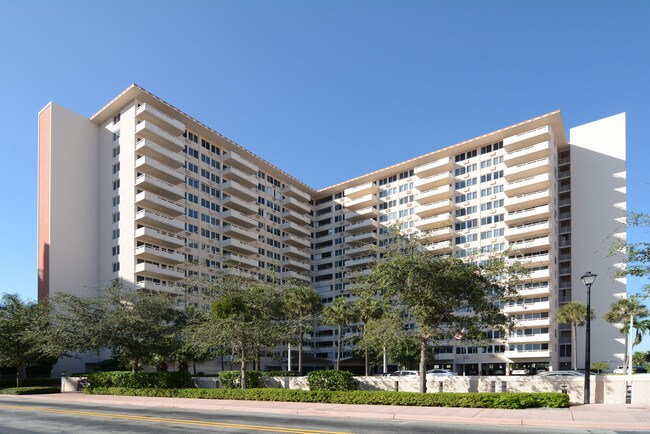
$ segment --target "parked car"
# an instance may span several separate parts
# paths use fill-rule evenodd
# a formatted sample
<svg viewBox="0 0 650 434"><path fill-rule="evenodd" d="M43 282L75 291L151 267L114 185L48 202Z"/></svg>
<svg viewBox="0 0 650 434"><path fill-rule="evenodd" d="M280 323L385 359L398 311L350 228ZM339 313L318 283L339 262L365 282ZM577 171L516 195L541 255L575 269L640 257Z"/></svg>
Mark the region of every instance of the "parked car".
<svg viewBox="0 0 650 434"><path fill-rule="evenodd" d="M563 370L561 371L547 371L541 372L536 375L539 377L584 377L584 372L577 371L573 370Z"/></svg>
<svg viewBox="0 0 650 434"><path fill-rule="evenodd" d="M645 367L641 366L633 366L633 370L632 372L633 374L640 373L647 373L647 369ZM625 367L623 366L617 366L613 371L614 374L624 374L625 372Z"/></svg>
<svg viewBox="0 0 650 434"><path fill-rule="evenodd" d="M390 376L395 377L395 376L400 377L414 377L419 376L419 372L414 370L399 370L390 374Z"/></svg>
<svg viewBox="0 0 650 434"><path fill-rule="evenodd" d="M527 368L522 368L524 369L514 369L511 371L511 375L530 375L531 371Z"/></svg>
<svg viewBox="0 0 650 434"><path fill-rule="evenodd" d="M426 372L426 378L429 380L441 377L446 377L457 376L457 373L453 371L446 369L431 369Z"/></svg>

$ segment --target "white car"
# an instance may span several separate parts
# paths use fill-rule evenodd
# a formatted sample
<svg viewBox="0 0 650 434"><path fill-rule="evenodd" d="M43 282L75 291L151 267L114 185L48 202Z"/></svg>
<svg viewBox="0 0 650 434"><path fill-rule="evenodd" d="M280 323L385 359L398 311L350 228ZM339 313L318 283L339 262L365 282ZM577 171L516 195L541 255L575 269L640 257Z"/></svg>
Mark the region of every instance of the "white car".
<svg viewBox="0 0 650 434"><path fill-rule="evenodd" d="M548 371L542 372L537 374L538 377L583 377L585 376L584 372L572 370L565 370L563 371Z"/></svg>
<svg viewBox="0 0 650 434"><path fill-rule="evenodd" d="M394 372L390 374L390 376L409 377L415 377L419 376L419 372L414 370L400 370Z"/></svg>
<svg viewBox="0 0 650 434"><path fill-rule="evenodd" d="M617 366L613 371L614 374L624 374L625 372L625 367L623 366Z"/></svg>
<svg viewBox="0 0 650 434"><path fill-rule="evenodd" d="M457 373L453 371L445 369L431 369L426 372L426 376L427 380L429 380L441 377L446 377L457 376Z"/></svg>

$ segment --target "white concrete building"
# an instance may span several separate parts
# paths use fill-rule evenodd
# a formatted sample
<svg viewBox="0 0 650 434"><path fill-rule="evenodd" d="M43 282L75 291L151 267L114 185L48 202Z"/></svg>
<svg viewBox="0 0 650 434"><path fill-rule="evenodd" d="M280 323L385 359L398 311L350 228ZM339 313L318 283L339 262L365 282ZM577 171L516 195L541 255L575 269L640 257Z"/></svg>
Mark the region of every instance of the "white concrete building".
<svg viewBox="0 0 650 434"><path fill-rule="evenodd" d="M496 336L492 343L478 348L461 345L438 348L437 363L468 373L480 370L485 374L525 367L569 368L571 331L550 321L560 303L587 297L579 276L588 270L598 274L591 299L598 318L592 322L592 361L621 362L614 357L624 352L619 330L601 319L610 304L625 293L625 280L611 278L611 271L622 258L608 256L607 236L625 237L625 114L621 114L571 129L568 142L560 112L553 112L317 191L308 186L138 86L132 85L89 119L50 102L39 114L39 202L38 231L39 299L61 290L81 294L117 278L138 288L168 291L191 273L215 274L222 271L263 279L295 278L313 284L326 304L345 293L352 272L362 271L375 259L367 250L368 244L376 244L384 227L398 223L406 234L430 231L435 241L429 248L432 253L467 257L513 248L531 273L520 289L521 301L503 307L519 324L508 336ZM336 337L330 328L320 328L305 351L314 357L333 359ZM578 337L580 358L584 347L584 330ZM182 266L190 261L202 265L195 270Z"/></svg>

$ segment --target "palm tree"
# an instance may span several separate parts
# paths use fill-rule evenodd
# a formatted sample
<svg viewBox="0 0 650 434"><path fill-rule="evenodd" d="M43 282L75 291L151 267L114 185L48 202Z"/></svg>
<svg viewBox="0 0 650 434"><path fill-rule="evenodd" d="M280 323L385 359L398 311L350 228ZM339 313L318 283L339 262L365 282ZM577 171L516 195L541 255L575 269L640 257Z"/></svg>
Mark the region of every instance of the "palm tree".
<svg viewBox="0 0 650 434"><path fill-rule="evenodd" d="M368 292L364 292L359 299L354 303L357 310L359 320L362 326L363 335L365 336L367 324L371 321L381 316L383 312L383 306L381 301ZM368 347L367 342L364 342L363 346L364 352L364 357L365 375L369 376Z"/></svg>
<svg viewBox="0 0 650 434"><path fill-rule="evenodd" d="M578 302L569 302L561 306L553 319L554 322L562 324L571 324L572 340L572 369L577 369L577 326L583 326L587 318L587 309L585 304ZM592 309L591 318L593 319L595 315Z"/></svg>
<svg viewBox="0 0 650 434"><path fill-rule="evenodd" d="M291 334L295 334L298 342L298 372L302 375L302 359L304 335L313 328L315 317L320 311L322 306L320 298L318 294L313 288L306 286L292 286L286 289L284 302L286 314L290 322ZM288 357L291 357L290 351Z"/></svg>
<svg viewBox="0 0 650 434"><path fill-rule="evenodd" d="M338 332L336 361L335 370L339 370L342 344L342 333L343 327L354 321L356 314L355 310L351 304L347 303L344 297L341 296L336 298L332 304L324 308L322 312L322 320L325 325L336 326Z"/></svg>
<svg viewBox="0 0 650 434"><path fill-rule="evenodd" d="M637 331L633 345L636 345L641 339L641 335L647 331L647 325L641 323L640 319L649 316L648 308L639 301L635 296L625 299L621 299L615 302L610 306L610 310L604 315L604 319L611 323L623 323L621 330L625 337L625 354L624 373L626 373L629 359L632 356L628 348L629 342L630 323L641 326Z"/></svg>

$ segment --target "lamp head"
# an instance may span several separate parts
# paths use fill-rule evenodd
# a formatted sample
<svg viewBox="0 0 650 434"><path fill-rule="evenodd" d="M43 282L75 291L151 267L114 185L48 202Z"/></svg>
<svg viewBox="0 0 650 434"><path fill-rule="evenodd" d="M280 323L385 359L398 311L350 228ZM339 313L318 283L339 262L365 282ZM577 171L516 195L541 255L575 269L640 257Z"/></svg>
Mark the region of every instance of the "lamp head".
<svg viewBox="0 0 650 434"><path fill-rule="evenodd" d="M582 282L587 286L591 286L594 282L597 276L597 275L592 273L589 271L581 277Z"/></svg>

